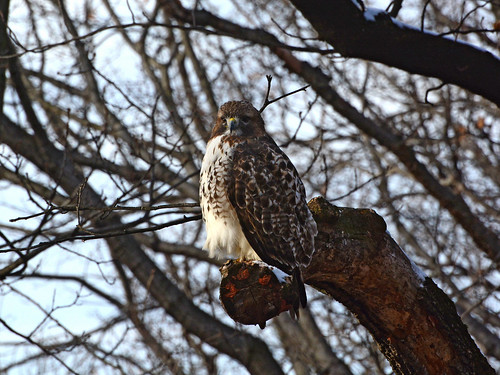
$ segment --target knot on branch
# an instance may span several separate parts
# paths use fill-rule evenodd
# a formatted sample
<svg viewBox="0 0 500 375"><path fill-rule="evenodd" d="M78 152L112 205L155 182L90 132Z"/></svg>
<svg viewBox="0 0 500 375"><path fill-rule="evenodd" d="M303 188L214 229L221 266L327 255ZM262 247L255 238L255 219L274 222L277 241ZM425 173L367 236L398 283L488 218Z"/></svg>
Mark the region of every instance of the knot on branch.
<svg viewBox="0 0 500 375"><path fill-rule="evenodd" d="M359 235L370 236L377 236L384 235L387 229L384 219L371 209L359 209L335 206L330 203L323 197L314 197L308 204L311 211L320 231L327 233L336 233L340 235L345 235L349 237L359 237Z"/></svg>
<svg viewBox="0 0 500 375"><path fill-rule="evenodd" d="M267 321L285 311L293 310L293 306L298 306L299 300L298 289L292 277L273 267L259 261L229 260L220 269L222 277L220 288L220 299L227 314L235 321L247 325L253 325L257 324L263 329Z"/></svg>

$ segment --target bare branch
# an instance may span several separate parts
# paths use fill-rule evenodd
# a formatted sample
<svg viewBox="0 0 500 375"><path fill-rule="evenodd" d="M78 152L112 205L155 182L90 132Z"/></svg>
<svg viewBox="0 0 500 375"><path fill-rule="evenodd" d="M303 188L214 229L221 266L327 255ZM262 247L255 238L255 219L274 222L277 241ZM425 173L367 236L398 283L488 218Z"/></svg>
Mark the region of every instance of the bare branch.
<svg viewBox="0 0 500 375"><path fill-rule="evenodd" d="M282 99L288 96L292 95L301 91L306 91L306 89L311 85L307 85L295 90L280 96L280 97L270 100L269 99L269 95L271 87L272 76L270 75L266 75L266 78L268 83L265 100L262 106L259 110L261 114L265 108L269 105Z"/></svg>

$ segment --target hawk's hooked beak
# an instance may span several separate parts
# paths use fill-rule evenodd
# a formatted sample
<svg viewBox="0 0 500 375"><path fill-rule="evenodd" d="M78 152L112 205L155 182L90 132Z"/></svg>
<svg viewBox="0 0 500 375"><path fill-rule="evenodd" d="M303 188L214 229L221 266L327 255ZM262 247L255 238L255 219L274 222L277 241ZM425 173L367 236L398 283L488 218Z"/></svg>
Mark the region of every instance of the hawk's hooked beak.
<svg viewBox="0 0 500 375"><path fill-rule="evenodd" d="M232 117L227 119L227 125L231 133L236 128L239 122L239 119L237 118Z"/></svg>

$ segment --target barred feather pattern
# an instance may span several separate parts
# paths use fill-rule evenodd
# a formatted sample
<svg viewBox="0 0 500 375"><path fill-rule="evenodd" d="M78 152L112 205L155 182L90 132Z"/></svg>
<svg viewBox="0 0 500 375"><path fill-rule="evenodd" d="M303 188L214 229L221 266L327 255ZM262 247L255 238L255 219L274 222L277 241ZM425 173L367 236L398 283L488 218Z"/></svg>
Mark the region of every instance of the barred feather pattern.
<svg viewBox="0 0 500 375"><path fill-rule="evenodd" d="M237 145L233 154L233 164L232 179L229 185L229 197L236 211L242 227L251 245L258 255L267 263L277 267L290 274L297 267L303 269L309 264L314 250L314 238L317 233L316 224L307 206L304 186L294 166L288 158L270 137L260 137L255 139L250 139Z"/></svg>

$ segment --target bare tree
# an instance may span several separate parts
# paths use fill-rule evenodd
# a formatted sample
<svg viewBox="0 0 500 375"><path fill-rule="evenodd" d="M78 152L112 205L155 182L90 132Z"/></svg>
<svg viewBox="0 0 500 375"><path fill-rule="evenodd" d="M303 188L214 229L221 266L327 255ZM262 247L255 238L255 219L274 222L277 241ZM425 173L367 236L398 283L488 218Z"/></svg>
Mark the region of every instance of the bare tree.
<svg viewBox="0 0 500 375"><path fill-rule="evenodd" d="M492 373L500 368L499 269L500 208L499 39L500 4L494 1L429 2L424 0L383 2L323 1L137 1L85 0L79 1L1 0L0 93L2 112L0 123L0 278L1 372L164 374L215 373L377 374L396 373ZM246 98L259 108L266 95L266 75L272 75L271 100L309 84L309 88L269 105L263 113L268 129L298 167L310 197L321 195L310 203L320 227L318 253L306 276L310 303L297 323L282 314L263 329L237 324L228 317L219 302L220 259L211 259L200 248L205 235L198 206L198 170L217 107L226 100ZM376 210L338 209L330 204Z"/></svg>

